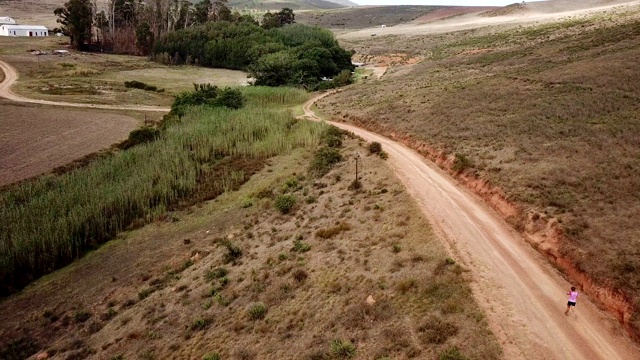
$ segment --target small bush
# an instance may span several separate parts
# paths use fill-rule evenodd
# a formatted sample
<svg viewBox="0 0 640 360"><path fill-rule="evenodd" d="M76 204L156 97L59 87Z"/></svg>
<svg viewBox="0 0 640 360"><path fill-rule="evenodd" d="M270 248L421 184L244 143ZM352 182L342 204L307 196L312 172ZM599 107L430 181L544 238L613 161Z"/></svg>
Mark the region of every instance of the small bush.
<svg viewBox="0 0 640 360"><path fill-rule="evenodd" d="M205 276L205 277L208 281L212 281L216 279L224 278L228 273L227 269L220 267L219 268L213 269L207 272Z"/></svg>
<svg viewBox="0 0 640 360"><path fill-rule="evenodd" d="M280 195L275 199L274 203L274 207L278 210L283 214L288 214L293 208L296 202L296 198L294 196L290 195Z"/></svg>
<svg viewBox="0 0 640 360"><path fill-rule="evenodd" d="M220 92L215 101L215 105L235 109L239 109L243 107L245 102L244 96L240 90L228 88L225 88Z"/></svg>
<svg viewBox="0 0 640 360"><path fill-rule="evenodd" d="M455 172L463 171L467 169L472 167L473 165L472 161L469 159L464 155L460 153L456 153L452 168L452 170L457 171Z"/></svg>
<svg viewBox="0 0 640 360"><path fill-rule="evenodd" d="M458 348L454 346L449 348L448 348L443 351L439 353L438 358L440 360L467 360L468 358L462 354Z"/></svg>
<svg viewBox="0 0 640 360"><path fill-rule="evenodd" d="M91 313L87 311L82 310L80 311L76 311L74 315L74 319L76 323L83 323L87 321L92 315Z"/></svg>
<svg viewBox="0 0 640 360"><path fill-rule="evenodd" d="M267 310L267 306L263 303L255 303L249 308L248 312L250 319L254 320L258 320L262 319L266 316Z"/></svg>
<svg viewBox="0 0 640 360"><path fill-rule="evenodd" d="M160 130L150 127L144 127L139 129L133 130L129 135L128 139L124 143L122 147L126 149L141 144L151 142L157 139L161 134Z"/></svg>
<svg viewBox="0 0 640 360"><path fill-rule="evenodd" d="M151 294L155 291L155 289L150 287L142 290L138 293L138 296L139 300L143 300L145 299Z"/></svg>
<svg viewBox="0 0 640 360"><path fill-rule="evenodd" d="M242 250L236 245L231 242L231 241L226 240L221 243L227 250L227 253L225 257L226 258L226 262L232 262L236 260L242 256Z"/></svg>
<svg viewBox="0 0 640 360"><path fill-rule="evenodd" d="M356 347L350 341L342 340L337 339L332 341L330 346L331 348L331 352L334 357L338 359L344 359L353 358L356 354Z"/></svg>
<svg viewBox="0 0 640 360"><path fill-rule="evenodd" d="M304 270L302 269L298 269L294 271L292 275L294 279L295 280L300 283L304 282L308 277L308 273Z"/></svg>
<svg viewBox="0 0 640 360"><path fill-rule="evenodd" d="M310 245L309 245L305 243L300 240L295 240L294 242L293 249L292 247L291 251L301 253L309 251L311 249Z"/></svg>
<svg viewBox="0 0 640 360"><path fill-rule="evenodd" d="M324 147L316 151L313 158L310 168L310 172L320 177L328 173L334 165L342 161L342 157L339 151L335 148L328 147Z"/></svg>
<svg viewBox="0 0 640 360"><path fill-rule="evenodd" d="M317 198L314 196L307 196L309 197L305 198L305 202L308 204L311 204L317 202Z"/></svg>
<svg viewBox="0 0 640 360"><path fill-rule="evenodd" d="M147 84L143 82L133 80L131 81L126 81L125 80L124 85L126 88L130 88L141 89L141 90L157 92L159 91L157 87L152 85ZM163 88L162 91L164 91Z"/></svg>
<svg viewBox="0 0 640 360"><path fill-rule="evenodd" d="M217 352L213 352L213 353L208 354L203 357L203 360L221 360L221 356Z"/></svg>
<svg viewBox="0 0 640 360"><path fill-rule="evenodd" d="M205 329L211 322L211 320L209 319L198 318L200 319L196 319L192 324L190 328L193 331L199 331Z"/></svg>
<svg viewBox="0 0 640 360"><path fill-rule="evenodd" d="M423 339L426 343L433 344L441 344L445 342L448 338L457 334L458 332L458 327L455 325L435 316L432 316L426 320L426 323L417 329L421 334Z"/></svg>
<svg viewBox="0 0 640 360"><path fill-rule="evenodd" d="M325 239L331 238L335 236L344 231L347 231L351 229L351 226L347 223L343 222L335 226L330 228L317 230L316 232L316 236Z"/></svg>
<svg viewBox="0 0 640 360"><path fill-rule="evenodd" d="M369 144L368 149L371 155L372 154L380 154L382 151L382 145L378 142L373 142Z"/></svg>

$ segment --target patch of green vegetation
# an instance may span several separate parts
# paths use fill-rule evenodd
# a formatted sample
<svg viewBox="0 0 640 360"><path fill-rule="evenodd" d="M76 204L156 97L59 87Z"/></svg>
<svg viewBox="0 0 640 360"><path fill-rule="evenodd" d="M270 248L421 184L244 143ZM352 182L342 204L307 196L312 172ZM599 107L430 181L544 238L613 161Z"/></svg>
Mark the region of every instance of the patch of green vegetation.
<svg viewBox="0 0 640 360"><path fill-rule="evenodd" d="M355 357L357 350L354 344L347 340L337 339L332 341L330 345L331 351L332 356L337 359L349 359Z"/></svg>
<svg viewBox="0 0 640 360"><path fill-rule="evenodd" d="M292 195L290 195L284 194L286 195L281 195L277 196L274 202L274 206L280 213L284 214L288 214L294 207L296 203L296 197Z"/></svg>
<svg viewBox="0 0 640 360"><path fill-rule="evenodd" d="M158 89L156 86L147 84L143 82L142 82L134 80L130 81L125 81L123 85L127 88L131 88L155 92L164 92L164 89Z"/></svg>
<svg viewBox="0 0 640 360"><path fill-rule="evenodd" d="M328 173L334 165L342 161L342 156L338 150L334 148L330 147L322 147L314 153L314 157L310 166L310 172L316 176L320 177Z"/></svg>
<svg viewBox="0 0 640 360"><path fill-rule="evenodd" d="M251 305L248 311L249 318L252 320L260 320L265 318L267 312L267 308L265 304L263 303L256 303L252 305Z"/></svg>
<svg viewBox="0 0 640 360"><path fill-rule="evenodd" d="M5 295L23 286L32 279L70 262L87 250L112 238L120 231L131 226L139 226L156 218L172 207L190 204L212 198L241 184L269 157L288 152L297 147L313 147L319 144L325 125L306 121L293 121L288 111L275 108L276 104L287 104L304 98L298 90L287 89L265 90L255 88L247 91L247 107L239 110L194 107L180 120L169 118L165 121L163 135L155 141L137 146L94 161L90 165L60 176L46 176L0 191L0 214L7 225L0 227L0 244L3 250L0 256L0 294ZM270 101L274 102L269 109L259 105ZM244 161L233 161L240 156Z"/></svg>

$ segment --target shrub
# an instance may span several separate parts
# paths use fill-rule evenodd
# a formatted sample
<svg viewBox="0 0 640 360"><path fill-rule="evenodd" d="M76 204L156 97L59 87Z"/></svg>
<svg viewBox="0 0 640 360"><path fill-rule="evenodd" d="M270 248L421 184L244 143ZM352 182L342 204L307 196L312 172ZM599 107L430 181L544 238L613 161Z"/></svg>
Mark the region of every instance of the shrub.
<svg viewBox="0 0 640 360"><path fill-rule="evenodd" d="M139 129L133 130L129 135L128 139L123 143L123 148L127 149L140 144L147 143L151 142L157 139L161 134L160 130L150 127L144 127Z"/></svg>
<svg viewBox="0 0 640 360"><path fill-rule="evenodd" d="M197 318L192 324L190 328L193 331L199 331L205 329L211 322L211 320L209 319Z"/></svg>
<svg viewBox="0 0 640 360"><path fill-rule="evenodd" d="M249 317L253 320L257 320L264 319L264 316L265 318L267 312L267 308L265 304L260 302L261 303L256 303L251 306L248 311Z"/></svg>
<svg viewBox="0 0 640 360"><path fill-rule="evenodd" d="M322 136L323 141L328 147L333 148L338 148L342 147L342 138L344 134L344 131L334 126L329 126L324 132Z"/></svg>
<svg viewBox="0 0 640 360"><path fill-rule="evenodd" d="M76 311L74 315L74 319L76 323L83 323L89 319L92 315L90 312L82 310L78 311Z"/></svg>
<svg viewBox="0 0 640 360"><path fill-rule="evenodd" d="M321 229L317 231L316 232L316 236L321 237L319 238L327 239L335 236L344 231L351 230L351 226L347 223L343 222L335 226L325 229Z"/></svg>
<svg viewBox="0 0 640 360"><path fill-rule="evenodd" d="M274 207L278 210L283 214L288 214L293 208L296 202L296 198L294 196L290 195L280 195L275 199L274 203Z"/></svg>
<svg viewBox="0 0 640 360"><path fill-rule="evenodd" d="M435 316L432 316L426 320L426 323L417 329L421 334L423 339L426 343L435 344L441 344L445 342L448 338L457 334L458 332L458 327L455 325Z"/></svg>
<svg viewBox="0 0 640 360"><path fill-rule="evenodd" d="M439 353L438 358L440 360L467 360L468 358L462 354L458 348L454 346L449 348L448 348L443 351Z"/></svg>
<svg viewBox="0 0 640 360"><path fill-rule="evenodd" d="M232 89L227 87L220 92L215 101L216 105L225 107L233 109L238 109L243 107L245 102L245 98L241 91L236 89Z"/></svg>
<svg viewBox="0 0 640 360"><path fill-rule="evenodd" d="M225 278L228 273L227 269L220 267L219 268L213 269L207 272L205 276L205 277L208 281L212 281L216 279Z"/></svg>
<svg viewBox="0 0 640 360"><path fill-rule="evenodd" d="M294 271L292 275L294 279L295 280L300 283L304 281L308 278L308 274L305 270L301 269L298 269Z"/></svg>
<svg viewBox="0 0 640 360"><path fill-rule="evenodd" d="M301 253L309 251L311 249L310 245L309 245L305 243L300 240L295 240L294 243L292 250L291 248L292 251Z"/></svg>
<svg viewBox="0 0 640 360"><path fill-rule="evenodd" d="M458 153L456 153L452 168L452 170L457 171L455 172L463 171L473 166L473 164L471 160L467 158L464 154Z"/></svg>
<svg viewBox="0 0 640 360"><path fill-rule="evenodd" d="M147 84L143 82L133 80L131 81L125 81L123 85L127 88L133 88L148 91L158 92L159 91L157 87L152 85Z"/></svg>
<svg viewBox="0 0 640 360"><path fill-rule="evenodd" d="M221 356L217 352L213 352L213 353L208 354L203 357L203 360L221 360Z"/></svg>
<svg viewBox="0 0 640 360"><path fill-rule="evenodd" d="M332 355L336 358L340 359L344 359L353 358L356 354L356 347L349 341L337 339L332 341L330 346Z"/></svg>
<svg viewBox="0 0 640 360"><path fill-rule="evenodd" d="M242 256L242 251L238 246L227 240L223 240L221 244L227 249L227 254L225 255L226 261L227 262L232 262L236 260L240 257Z"/></svg>
<svg viewBox="0 0 640 360"><path fill-rule="evenodd" d="M371 154L380 154L382 150L382 145L378 142L373 142L369 144L368 149Z"/></svg>
<svg viewBox="0 0 640 360"><path fill-rule="evenodd" d="M322 176L328 173L334 165L342 161L342 157L340 153L337 149L329 147L323 147L316 151L315 153L310 167L310 171L317 176Z"/></svg>

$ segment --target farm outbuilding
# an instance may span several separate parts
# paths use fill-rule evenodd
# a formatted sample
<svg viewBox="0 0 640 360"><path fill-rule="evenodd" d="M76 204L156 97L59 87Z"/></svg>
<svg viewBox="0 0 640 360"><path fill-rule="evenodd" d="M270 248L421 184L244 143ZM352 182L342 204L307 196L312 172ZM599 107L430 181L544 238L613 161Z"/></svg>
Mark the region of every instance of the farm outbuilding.
<svg viewBox="0 0 640 360"><path fill-rule="evenodd" d="M45 26L31 25L0 25L0 36L24 36L39 37L48 36L48 30Z"/></svg>
<svg viewBox="0 0 640 360"><path fill-rule="evenodd" d="M9 17L0 17L0 25L15 25L16 23L16 22L13 18Z"/></svg>

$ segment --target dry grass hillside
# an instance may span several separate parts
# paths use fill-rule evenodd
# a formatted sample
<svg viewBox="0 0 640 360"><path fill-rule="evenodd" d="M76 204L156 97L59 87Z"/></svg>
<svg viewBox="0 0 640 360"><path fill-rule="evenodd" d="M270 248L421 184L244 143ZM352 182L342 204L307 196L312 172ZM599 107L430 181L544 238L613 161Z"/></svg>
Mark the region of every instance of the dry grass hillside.
<svg viewBox="0 0 640 360"><path fill-rule="evenodd" d="M516 227L530 234L535 246L561 264L566 259L579 276L574 278L584 290L592 290L593 282L615 291L592 294L607 304L607 297L623 296L632 311L616 314L640 336L640 241L640 179L637 174L640 167L640 79L636 60L640 55L640 8L628 7L621 10L550 24L506 30L481 29L433 36L387 37L351 43L352 47L375 62L386 54L407 54L425 59L418 64L392 67L381 81L368 79L320 102L319 107L334 117L400 137L407 135L435 158L444 157L443 165L466 177L475 176L502 190L509 201L520 209L520 217L510 219Z"/></svg>
<svg viewBox="0 0 640 360"><path fill-rule="evenodd" d="M364 7L317 11L301 12L296 15L296 21L301 23L333 29L358 29L374 27L378 27L382 25L391 26L411 21L443 7L433 6L380 6L376 7Z"/></svg>
<svg viewBox="0 0 640 360"><path fill-rule="evenodd" d="M22 292L2 301L0 308L0 359L20 359L44 350L50 359L405 359L411 358L470 359L499 359L501 350L473 299L469 285L470 274L449 257L415 205L380 156L368 155L367 144L355 139L346 139L342 154L344 160L322 178L307 176L311 155L307 149L269 160L269 165L239 189L200 206L167 214L165 220L124 234L75 263L32 284ZM351 191L356 154L360 155L362 189ZM285 215L275 208L286 209L282 194L296 198L294 208ZM375 303L366 301L370 294Z"/></svg>

